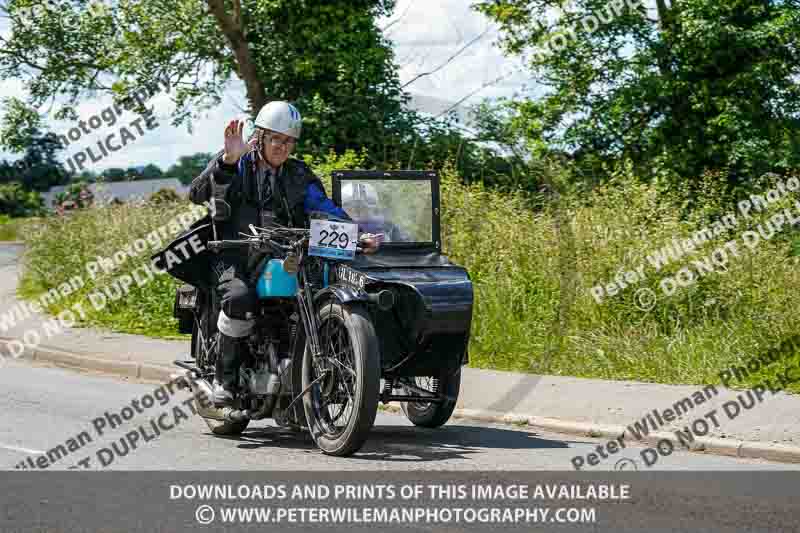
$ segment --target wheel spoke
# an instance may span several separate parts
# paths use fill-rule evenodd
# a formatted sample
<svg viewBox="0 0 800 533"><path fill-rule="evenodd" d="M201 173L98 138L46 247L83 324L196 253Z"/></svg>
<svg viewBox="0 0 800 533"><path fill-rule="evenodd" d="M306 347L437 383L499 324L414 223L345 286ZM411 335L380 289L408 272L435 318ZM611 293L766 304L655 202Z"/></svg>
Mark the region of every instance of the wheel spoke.
<svg viewBox="0 0 800 533"><path fill-rule="evenodd" d="M339 316L328 315L324 324L320 324L321 342L323 350L323 359L314 363L314 371L319 374L324 368L329 374L326 379L327 383L320 383L316 388L314 398L315 411L325 433L336 437L346 428L356 407L355 401L357 381L354 352L346 326Z"/></svg>

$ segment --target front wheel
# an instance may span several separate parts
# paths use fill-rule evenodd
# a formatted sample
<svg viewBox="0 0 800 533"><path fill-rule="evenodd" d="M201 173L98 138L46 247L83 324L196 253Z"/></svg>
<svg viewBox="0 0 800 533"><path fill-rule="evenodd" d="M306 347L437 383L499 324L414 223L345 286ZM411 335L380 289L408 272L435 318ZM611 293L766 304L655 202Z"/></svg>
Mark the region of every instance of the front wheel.
<svg viewBox="0 0 800 533"><path fill-rule="evenodd" d="M376 417L380 382L380 351L373 324L363 306L356 304L344 304L334 302L323 304L318 314L319 335L322 354L318 359L314 358L307 339L302 368L302 390L309 389L302 398L309 430L316 444L325 454L337 456L349 456L359 450L366 440Z"/></svg>
<svg viewBox="0 0 800 533"><path fill-rule="evenodd" d="M416 386L443 395L444 399L443 403L419 402L402 402L401 407L406 416L414 425L429 428L436 428L445 424L449 419L454 411L460 390L461 374L460 366L455 372L441 372L438 377L419 377L413 378ZM408 394L414 394L409 389Z"/></svg>

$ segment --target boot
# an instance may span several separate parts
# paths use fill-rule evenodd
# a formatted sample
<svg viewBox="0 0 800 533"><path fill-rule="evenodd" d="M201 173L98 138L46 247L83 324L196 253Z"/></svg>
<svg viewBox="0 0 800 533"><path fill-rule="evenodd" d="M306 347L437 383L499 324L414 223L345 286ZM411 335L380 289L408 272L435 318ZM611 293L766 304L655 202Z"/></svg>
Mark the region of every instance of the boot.
<svg viewBox="0 0 800 533"><path fill-rule="evenodd" d="M232 406L235 395L238 385L238 372L242 357L243 339L230 337L221 333L219 335L219 350L216 365L216 376L214 390L214 403L215 407L228 407Z"/></svg>

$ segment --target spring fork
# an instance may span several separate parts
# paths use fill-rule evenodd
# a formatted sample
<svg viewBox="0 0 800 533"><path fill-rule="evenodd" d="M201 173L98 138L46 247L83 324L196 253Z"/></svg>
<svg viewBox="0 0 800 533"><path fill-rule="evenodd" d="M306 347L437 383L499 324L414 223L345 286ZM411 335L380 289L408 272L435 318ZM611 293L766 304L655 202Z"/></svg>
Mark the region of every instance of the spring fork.
<svg viewBox="0 0 800 533"><path fill-rule="evenodd" d="M307 289L307 280L305 274L305 268L300 269L301 286L302 288L298 290L297 297L298 304L309 341L311 345L312 354L315 360L321 356L321 350L317 326L316 322L316 318L313 312L313 304L310 293Z"/></svg>

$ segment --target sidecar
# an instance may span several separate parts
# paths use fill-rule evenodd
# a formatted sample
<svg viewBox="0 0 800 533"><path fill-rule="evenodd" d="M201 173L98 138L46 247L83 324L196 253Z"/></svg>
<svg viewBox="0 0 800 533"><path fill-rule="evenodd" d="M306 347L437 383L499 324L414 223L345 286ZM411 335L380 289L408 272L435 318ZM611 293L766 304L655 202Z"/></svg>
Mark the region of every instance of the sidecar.
<svg viewBox="0 0 800 533"><path fill-rule="evenodd" d="M434 428L445 423L454 410L460 387L461 367L467 363L473 304L473 287L468 273L464 268L453 263L442 253L439 182L438 173L415 171L335 171L332 175L332 194L334 202L342 207L359 225L361 230L377 234L382 242L377 254L357 254L354 260L331 265L324 281L341 301L361 300L368 303L380 345L383 388L380 398L382 402L401 401L404 412L414 424Z"/></svg>

